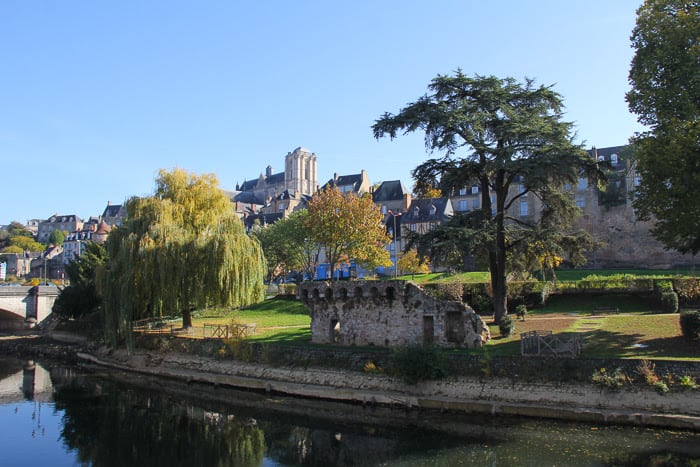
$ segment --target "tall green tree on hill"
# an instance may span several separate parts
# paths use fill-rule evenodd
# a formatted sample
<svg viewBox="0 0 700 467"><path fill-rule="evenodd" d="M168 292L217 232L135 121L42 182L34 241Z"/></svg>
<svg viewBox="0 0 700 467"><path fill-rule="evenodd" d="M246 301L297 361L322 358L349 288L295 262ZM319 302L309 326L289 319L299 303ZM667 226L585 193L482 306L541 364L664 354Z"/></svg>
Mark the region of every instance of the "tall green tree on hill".
<svg viewBox="0 0 700 467"><path fill-rule="evenodd" d="M636 167L641 177L639 186L635 188L633 204L640 219L655 221L652 234L666 246L679 252L696 254L700 249L700 203L697 192L700 182L700 5L697 1L677 0L648 0L637 10L637 20L631 38L635 54L628 77L632 88L626 96L630 109L649 130L631 138L635 148Z"/></svg>
<svg viewBox="0 0 700 467"><path fill-rule="evenodd" d="M183 327L192 327L191 311L195 308L211 306L240 307L261 301L264 297L264 259L259 242L246 234L243 224L236 215L229 200L223 191L219 189L216 176L208 174L198 176L178 169L169 172L161 170L156 181L156 189L153 196L131 199L126 203L127 215L125 225L112 231L106 244L110 260L101 282L100 291L104 300L106 336L110 343L115 344L125 338L130 346L130 322L135 319L175 314L182 316Z"/></svg>
<svg viewBox="0 0 700 467"><path fill-rule="evenodd" d="M507 256L515 244L534 240L535 236L548 239L551 248L557 247L551 241L557 237L547 233L566 228L577 212L572 196L564 189L566 183L574 185L580 176L597 182L602 176L596 162L578 145L573 142L571 123L562 122L562 97L549 87L537 86L531 79L520 84L511 78L468 76L458 70L454 76L437 75L429 85L430 93L403 108L396 114L386 113L372 126L375 138L387 136L391 138L416 131L424 131L426 150L445 153L442 157L428 160L411 172L419 186L437 184L445 194L454 189L478 185L481 197L481 209L466 216L457 216L428 234L437 242L465 253L483 253L488 257L496 323L507 314ZM545 206L536 225L508 217L508 209L527 195L540 198Z"/></svg>

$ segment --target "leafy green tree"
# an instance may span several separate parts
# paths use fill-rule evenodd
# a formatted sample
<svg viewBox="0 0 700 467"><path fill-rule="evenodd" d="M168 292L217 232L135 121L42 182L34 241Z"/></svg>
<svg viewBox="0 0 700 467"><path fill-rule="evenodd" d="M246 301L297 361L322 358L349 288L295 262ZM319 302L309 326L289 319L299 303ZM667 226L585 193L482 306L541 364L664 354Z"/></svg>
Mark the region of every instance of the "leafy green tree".
<svg viewBox="0 0 700 467"><path fill-rule="evenodd" d="M306 226L309 214L307 210L300 210L293 213L289 216L263 228L255 230L254 234L260 242L268 265L268 274L270 281L277 275L290 271L299 271L306 274L310 278L314 277L317 269L321 248L319 244L310 238L310 233Z"/></svg>
<svg viewBox="0 0 700 467"><path fill-rule="evenodd" d="M45 245L36 241L35 241L33 237L21 236L14 236L10 238L10 246L14 246L19 248L23 251L38 252L44 251Z"/></svg>
<svg viewBox="0 0 700 467"><path fill-rule="evenodd" d="M22 253L26 251L39 252L45 249L44 245L35 241L32 233L25 228L21 223L14 221L6 229L0 230L0 253Z"/></svg>
<svg viewBox="0 0 700 467"><path fill-rule="evenodd" d="M634 137L637 170L641 178L640 185L635 189L633 204L640 219L654 221L653 235L668 247L683 253L696 254L700 249L700 202L695 194L700 182L700 69L700 3L683 0L648 0L637 10L637 20L631 39L635 53L628 78L632 87L626 96L630 110L638 116L638 121L651 129Z"/></svg>
<svg viewBox="0 0 700 467"><path fill-rule="evenodd" d="M66 232L58 230L53 230L50 234L49 236L48 243L51 244L59 246L63 245L64 241L66 237Z"/></svg>
<svg viewBox="0 0 700 467"><path fill-rule="evenodd" d="M155 195L143 198L132 198L126 203L127 217L125 225L112 231L106 245L110 260L99 289L103 297L107 340L113 344L124 338L130 346L130 324L132 320L145 317L178 314L182 316L183 327L192 327L191 310L198 307L215 306L240 307L261 301L264 297L264 259L259 242L246 234L243 224L234 212L227 196L219 189L216 177L210 174L198 176L179 169L169 171L161 170L157 179Z"/></svg>
<svg viewBox="0 0 700 467"><path fill-rule="evenodd" d="M98 311L102 301L96 290L96 276L98 269L103 268L107 261L107 252L102 245L92 242L86 242L85 250L78 258L67 265L66 270L69 281L69 285L61 290L53 306L53 311L59 315L66 317L75 318Z"/></svg>
<svg viewBox="0 0 700 467"><path fill-rule="evenodd" d="M366 268L391 265L389 254L384 248L390 240L382 223L384 216L369 196L360 198L354 193L341 193L338 188L329 186L314 196L308 203L308 213L304 223L310 234L312 240L323 247L327 259L330 264L330 272L332 278L338 265L353 259Z"/></svg>
<svg viewBox="0 0 700 467"><path fill-rule="evenodd" d="M430 261L428 258L419 256L416 249L411 249L406 252L400 254L398 261L398 267L401 272L405 274L411 274L412 276L416 274L423 274L431 272L430 267Z"/></svg>
<svg viewBox="0 0 700 467"><path fill-rule="evenodd" d="M443 152L443 157L426 161L412 172L417 184L423 185L435 180L443 191L477 184L481 195L481 211L467 222L463 218L438 228L444 242L463 251L484 251L488 258L496 323L507 314L507 255L514 244L528 240L528 233L539 226L507 217L508 209L527 195L539 197L545 207L540 217L540 225L550 229L571 220L577 212L572 198L564 189L565 183L574 184L580 175L596 181L602 176L596 162L581 147L573 142L571 124L562 121L562 97L549 87L537 86L530 79L521 84L510 78L502 79L482 76L468 77L458 70L454 76L437 75L429 86L431 93L408 105L395 115L386 113L372 125L375 138L391 137L420 130L425 133L425 145L428 150ZM459 223L466 224L461 232Z"/></svg>

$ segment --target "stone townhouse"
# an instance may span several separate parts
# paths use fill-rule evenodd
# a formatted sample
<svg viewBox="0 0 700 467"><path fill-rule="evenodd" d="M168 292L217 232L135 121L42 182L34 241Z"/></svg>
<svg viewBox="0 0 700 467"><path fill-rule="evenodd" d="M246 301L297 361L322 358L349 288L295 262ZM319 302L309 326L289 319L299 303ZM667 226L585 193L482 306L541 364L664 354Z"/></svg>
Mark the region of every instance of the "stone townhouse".
<svg viewBox="0 0 700 467"><path fill-rule="evenodd" d="M46 220L39 223L37 231L37 241L41 243L47 243L52 232L56 230L67 232L73 232L82 229L83 224L83 220L77 216L72 214L70 215L61 215L55 214Z"/></svg>

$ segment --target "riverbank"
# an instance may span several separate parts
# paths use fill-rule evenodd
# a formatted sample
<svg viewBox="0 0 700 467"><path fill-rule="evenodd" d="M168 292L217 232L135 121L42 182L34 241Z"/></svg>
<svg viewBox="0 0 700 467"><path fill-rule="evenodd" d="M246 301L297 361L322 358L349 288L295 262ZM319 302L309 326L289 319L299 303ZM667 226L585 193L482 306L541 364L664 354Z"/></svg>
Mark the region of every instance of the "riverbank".
<svg viewBox="0 0 700 467"><path fill-rule="evenodd" d="M409 385L398 379L382 374L317 367L287 366L282 367L205 357L183 353L139 350L131 354L125 351L94 347L87 342L62 336L30 335L0 338L0 352L6 355L26 355L58 358L172 380L259 391L270 393L379 407L396 407L418 411L435 410L471 414L521 416L601 423L662 427L700 431L700 398L697 391L675 391L661 395L649 387L631 386L615 391L591 384L553 382L521 381L500 377L457 376L442 380Z"/></svg>

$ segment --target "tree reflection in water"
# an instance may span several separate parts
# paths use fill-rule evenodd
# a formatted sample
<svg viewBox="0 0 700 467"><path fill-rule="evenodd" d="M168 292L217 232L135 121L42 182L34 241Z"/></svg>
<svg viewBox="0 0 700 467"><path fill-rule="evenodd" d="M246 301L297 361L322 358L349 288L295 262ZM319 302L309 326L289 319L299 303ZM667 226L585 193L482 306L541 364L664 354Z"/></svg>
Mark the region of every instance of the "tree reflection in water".
<svg viewBox="0 0 700 467"><path fill-rule="evenodd" d="M168 382L165 389L152 381L140 388L133 385L133 378L124 384L112 374L108 379L73 373L63 375L52 369L56 410L63 411L62 439L66 447L76 453L79 462L96 466L235 466L286 465L351 466L371 465L414 466L441 465L566 465L577 466L600 465L691 465L700 461L700 447L697 443L697 434L641 428L565 423L501 417L479 417L474 415L391 410L378 407L364 407L299 399L288 399L250 392L242 392L202 385Z"/></svg>
<svg viewBox="0 0 700 467"><path fill-rule="evenodd" d="M75 379L73 383L58 387L55 396L56 408L65 411L62 435L68 449L77 451L79 462L99 466L131 466L146 465L191 466L195 465L212 466L256 466L261 464L265 445L263 432L257 425L254 419L241 420L234 416L197 408L166 397L147 395L139 391L122 388L115 384L105 383L91 387L85 379Z"/></svg>

